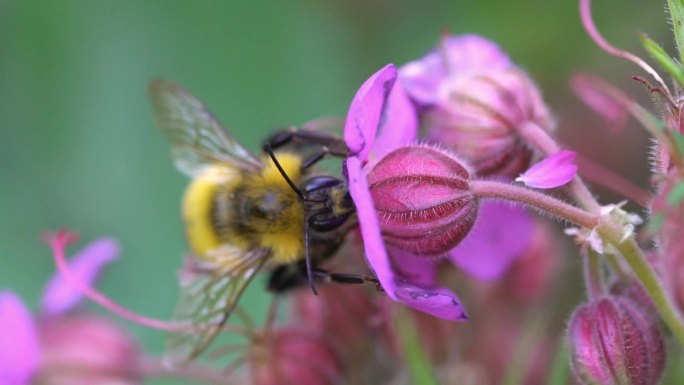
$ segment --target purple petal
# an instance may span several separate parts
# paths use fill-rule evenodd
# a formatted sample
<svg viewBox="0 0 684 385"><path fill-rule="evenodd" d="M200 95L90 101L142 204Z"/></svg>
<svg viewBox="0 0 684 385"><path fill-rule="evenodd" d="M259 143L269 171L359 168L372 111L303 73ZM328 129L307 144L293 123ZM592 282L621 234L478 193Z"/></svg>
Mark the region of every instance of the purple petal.
<svg viewBox="0 0 684 385"><path fill-rule="evenodd" d="M402 85L396 82L390 94L387 108L386 119L382 124L372 149L374 158L379 159L396 148L407 145L415 141L417 134L418 123L415 109Z"/></svg>
<svg viewBox="0 0 684 385"><path fill-rule="evenodd" d="M437 278L437 273L438 261L422 256L418 256L394 247L388 247L387 251L392 262L392 266L395 276L399 277L404 281L423 286L434 286Z"/></svg>
<svg viewBox="0 0 684 385"><path fill-rule="evenodd" d="M532 239L534 228L532 218L524 208L513 206L506 203L488 201L480 204L479 213L473 228L465 239L456 247L449 252L450 259L467 273L481 280L493 280L499 278L517 258L523 254L529 246Z"/></svg>
<svg viewBox="0 0 684 385"><path fill-rule="evenodd" d="M399 301L416 310L421 311L439 318L452 321L466 321L468 318L456 294L446 288L424 288L400 281L396 287L396 295Z"/></svg>
<svg viewBox="0 0 684 385"><path fill-rule="evenodd" d="M406 64L400 68L400 78L402 83L406 88L411 97L420 104L425 105L433 104L436 100L440 83L453 74L460 75L465 72L497 70L511 68L513 64L508 56L494 42L477 35L465 35L455 36L451 35L445 37L435 49L420 59Z"/></svg>
<svg viewBox="0 0 684 385"><path fill-rule="evenodd" d="M0 291L0 385L28 385L31 378L38 368L40 357L40 345L35 323L29 311L23 302L13 291Z"/></svg>
<svg viewBox="0 0 684 385"><path fill-rule="evenodd" d="M71 270L79 279L82 282L88 286L92 286L95 282L102 268L113 261L118 257L120 247L116 240L109 238L101 238L88 245L72 258L69 264ZM41 310L48 315L54 315L63 313L71 309L81 301L82 295L81 291L70 284L58 273L55 273L48 282L44 290L41 307Z"/></svg>
<svg viewBox="0 0 684 385"><path fill-rule="evenodd" d="M348 158L346 164L349 182L349 191L354 201L364 245L364 249L368 263L376 275L381 285L386 292L392 299L397 300L395 292L395 279L387 253L381 235L380 226L372 199L369 191L365 173L362 167L361 160L355 157Z"/></svg>
<svg viewBox="0 0 684 385"><path fill-rule="evenodd" d="M546 158L533 166L515 180L521 182L530 187L544 189L559 187L571 181L575 176L577 172L577 166L574 162L577 154L571 151L563 150Z"/></svg>
<svg viewBox="0 0 684 385"><path fill-rule="evenodd" d="M397 72L394 65L389 64L374 74L362 84L353 99L348 111L344 129L344 139L351 155L359 157L361 161L366 161L375 139L378 128L382 124L383 114L389 94L396 80Z"/></svg>

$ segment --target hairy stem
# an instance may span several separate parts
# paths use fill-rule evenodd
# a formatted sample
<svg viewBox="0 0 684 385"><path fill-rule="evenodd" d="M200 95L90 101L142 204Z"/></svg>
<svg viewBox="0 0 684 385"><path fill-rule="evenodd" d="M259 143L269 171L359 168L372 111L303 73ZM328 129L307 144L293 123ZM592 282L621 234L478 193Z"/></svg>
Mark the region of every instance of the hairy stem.
<svg viewBox="0 0 684 385"><path fill-rule="evenodd" d="M525 204L542 211L551 214L585 228L591 229L595 227L599 224L599 217L591 213L559 200L542 193L529 189L506 183L490 181L471 181L471 188L474 194L480 198L491 198L509 200Z"/></svg>
<svg viewBox="0 0 684 385"><path fill-rule="evenodd" d="M684 345L684 321L675 306L671 299L667 294L659 278L632 237L626 239L622 239L623 236L620 230L607 224L598 227L599 235L613 245L621 254L641 283L661 315L664 321L681 344Z"/></svg>
<svg viewBox="0 0 684 385"><path fill-rule="evenodd" d="M590 248L588 248L583 262L584 264L584 278L587 289L589 299L595 299L600 297L606 292L601 270L601 255Z"/></svg>

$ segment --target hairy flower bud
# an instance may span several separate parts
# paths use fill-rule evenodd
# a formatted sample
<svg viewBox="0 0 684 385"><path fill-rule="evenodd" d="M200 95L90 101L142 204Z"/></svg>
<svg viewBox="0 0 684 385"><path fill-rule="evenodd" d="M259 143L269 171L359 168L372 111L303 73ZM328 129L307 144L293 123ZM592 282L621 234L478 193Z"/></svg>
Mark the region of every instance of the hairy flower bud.
<svg viewBox="0 0 684 385"><path fill-rule="evenodd" d="M253 384L258 385L304 384L311 385L330 385L339 383L341 375L341 364L337 355L328 342L322 336L294 328L284 328L270 332L266 335L266 339L252 346L250 368Z"/></svg>
<svg viewBox="0 0 684 385"><path fill-rule="evenodd" d="M656 385L663 372L665 361L665 351L662 336L657 324L642 309L627 298L611 296L597 300L579 307L571 318L568 331L572 365L576 375L584 384L597 385Z"/></svg>
<svg viewBox="0 0 684 385"><path fill-rule="evenodd" d="M135 385L142 382L137 373L140 354L139 348L132 338L119 327L104 319L94 316L72 316L46 319L41 325L40 334L43 350L39 383L54 385L95 385L102 384Z"/></svg>
<svg viewBox="0 0 684 385"><path fill-rule="evenodd" d="M418 255L438 255L446 252L452 248L466 236L475 221L478 205L477 201L469 186L470 172L456 157L446 151L425 145L414 145L399 148L389 153L375 164L368 173L368 185L378 215L383 236L385 242L408 252Z"/></svg>
<svg viewBox="0 0 684 385"><path fill-rule="evenodd" d="M532 123L546 128L551 126L551 118L538 90L532 81L523 71L513 67L503 70L494 70L482 73L466 73L462 75L455 74L444 81L439 91L438 103L426 112L422 119L430 137L438 139L443 143L452 148L461 156L470 162L478 175L493 175L513 177L527 168L532 156L531 150L517 132L522 125Z"/></svg>

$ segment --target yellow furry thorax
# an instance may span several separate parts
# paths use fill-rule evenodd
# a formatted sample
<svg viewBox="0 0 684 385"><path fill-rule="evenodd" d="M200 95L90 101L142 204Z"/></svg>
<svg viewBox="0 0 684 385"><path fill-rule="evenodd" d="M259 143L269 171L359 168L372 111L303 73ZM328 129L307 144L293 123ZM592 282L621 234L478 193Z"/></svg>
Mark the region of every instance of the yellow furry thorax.
<svg viewBox="0 0 684 385"><path fill-rule="evenodd" d="M226 245L245 251L254 248L268 249L272 262L276 264L290 263L302 259L304 251L303 239L304 235L304 210L300 200L270 158L266 156L262 158L263 167L257 172L250 172L235 165L220 163L210 166L191 181L185 192L182 208L183 215L186 225L186 233L191 251L199 258L214 263L211 251ZM282 210L278 210L276 215L267 219L236 212L232 214L238 224L220 232L212 220L212 212L218 193L232 193L234 199L247 199L253 202L259 202L265 197L275 200L282 206ZM301 157L295 154L285 153L277 153L278 161L289 178L296 184L301 177Z"/></svg>

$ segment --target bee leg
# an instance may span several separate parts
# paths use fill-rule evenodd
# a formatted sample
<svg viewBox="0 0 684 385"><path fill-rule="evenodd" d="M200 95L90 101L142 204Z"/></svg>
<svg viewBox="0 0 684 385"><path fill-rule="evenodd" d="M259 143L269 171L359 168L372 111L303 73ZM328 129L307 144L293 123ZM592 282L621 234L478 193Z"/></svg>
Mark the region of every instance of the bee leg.
<svg viewBox="0 0 684 385"><path fill-rule="evenodd" d="M383 290L378 279L374 276L359 274L335 273L325 272L330 281L337 283L344 284L362 284L369 283L375 285L378 290L381 291Z"/></svg>
<svg viewBox="0 0 684 385"><path fill-rule="evenodd" d="M309 247L310 243L310 225L309 223L311 219L308 215L305 219L304 239L305 255L305 260L307 277L309 285L314 295L318 295L316 288L315 289L314 277L311 258Z"/></svg>

